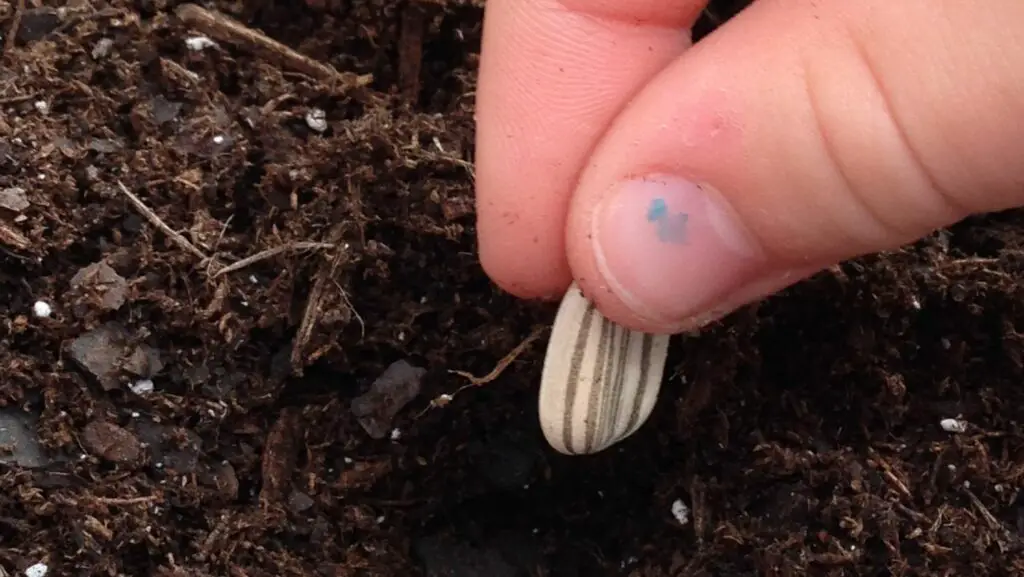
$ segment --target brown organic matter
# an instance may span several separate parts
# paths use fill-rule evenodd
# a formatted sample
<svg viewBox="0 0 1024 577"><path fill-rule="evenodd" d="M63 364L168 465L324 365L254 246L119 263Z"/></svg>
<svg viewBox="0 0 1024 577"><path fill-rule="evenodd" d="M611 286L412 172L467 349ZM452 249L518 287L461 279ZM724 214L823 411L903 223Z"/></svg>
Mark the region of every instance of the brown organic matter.
<svg viewBox="0 0 1024 577"><path fill-rule="evenodd" d="M969 220L902 250L845 263L673 344L661 400L646 427L622 444L593 457L561 457L545 446L537 421L536 392L552 305L520 302L491 286L475 258L472 185L473 101L481 31L482 1L324 1L214 0L202 5L273 41L228 42L181 22L175 0L23 1L0 4L0 192L0 430L11 430L0 452L0 574L15 575L40 562L54 575L406 576L999 575L1024 573L1024 502L1019 497L1024 471L1024 218L1018 210ZM400 360L424 369L419 395L395 414L384 439L370 437L350 407L390 365ZM715 2L700 24L701 35L726 19L741 2ZM968 422L963 434L941 430L946 417ZM52 307L48 318L32 314L38 300ZM461 374L494 379L468 388ZM345 79L372 79L367 86L345 86ZM267 53L283 46L304 58ZM516 349L534 333L542 342Z"/></svg>

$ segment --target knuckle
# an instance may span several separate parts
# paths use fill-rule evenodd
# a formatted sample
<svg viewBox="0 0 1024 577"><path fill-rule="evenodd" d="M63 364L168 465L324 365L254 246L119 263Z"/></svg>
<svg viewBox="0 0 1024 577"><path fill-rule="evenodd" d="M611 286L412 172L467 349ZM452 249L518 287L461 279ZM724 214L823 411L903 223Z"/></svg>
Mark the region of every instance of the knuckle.
<svg viewBox="0 0 1024 577"><path fill-rule="evenodd" d="M807 93L823 156L831 171L836 193L846 205L841 225L859 242L867 246L909 241L934 228L937 223L949 222L967 213L955 197L946 190L924 160L908 130L904 110L898 109L890 95L891 78L887 78L851 32L843 58L832 60L834 72L808 74Z"/></svg>

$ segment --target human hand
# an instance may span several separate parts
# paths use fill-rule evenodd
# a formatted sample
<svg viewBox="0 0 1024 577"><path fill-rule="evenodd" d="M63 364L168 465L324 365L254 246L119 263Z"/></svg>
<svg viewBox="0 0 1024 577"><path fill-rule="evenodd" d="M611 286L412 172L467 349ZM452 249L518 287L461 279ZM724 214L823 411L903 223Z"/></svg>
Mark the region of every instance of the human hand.
<svg viewBox="0 0 1024 577"><path fill-rule="evenodd" d="M476 164L479 249L483 268L496 283L516 296L560 298L573 278L608 318L633 329L668 334L696 328L850 257L897 247L970 215L1024 205L1024 33L1024 2L1001 0L981 4L943 0L827 2L804 0L761 0L693 46L690 31L705 3L694 0L492 0L487 4L477 101L478 126Z"/></svg>

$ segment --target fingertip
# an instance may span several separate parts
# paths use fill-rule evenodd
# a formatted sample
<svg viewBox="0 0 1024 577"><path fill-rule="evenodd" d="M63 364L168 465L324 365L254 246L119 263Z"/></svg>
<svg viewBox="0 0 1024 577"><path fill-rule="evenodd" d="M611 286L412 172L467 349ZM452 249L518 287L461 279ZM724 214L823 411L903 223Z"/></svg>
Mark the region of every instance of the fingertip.
<svg viewBox="0 0 1024 577"><path fill-rule="evenodd" d="M508 240L500 236L482 235L478 241L478 252L481 267L486 275L502 290L519 298L533 300L554 300L559 299L571 282L571 272L565 259L554 258L550 251L538 251L541 240L537 237L523 241L518 237ZM548 241L562 246L562 240Z"/></svg>
<svg viewBox="0 0 1024 577"><path fill-rule="evenodd" d="M659 70L689 45L690 31L581 13L557 0L510 0L489 4L485 17L484 41L477 94L476 168L477 232L481 263L492 280L506 291L524 298L546 298L563 293L572 278L565 251L565 230L569 204L579 174L598 139L636 91ZM676 0L672 5L697 5L693 0Z"/></svg>

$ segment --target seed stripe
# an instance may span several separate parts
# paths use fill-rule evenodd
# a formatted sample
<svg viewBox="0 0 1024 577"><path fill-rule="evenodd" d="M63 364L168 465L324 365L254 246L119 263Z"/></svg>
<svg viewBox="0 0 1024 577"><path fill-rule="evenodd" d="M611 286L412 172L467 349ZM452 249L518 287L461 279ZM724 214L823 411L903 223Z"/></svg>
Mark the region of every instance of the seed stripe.
<svg viewBox="0 0 1024 577"><path fill-rule="evenodd" d="M629 420L624 430L626 435L632 434L640 421L642 403L648 383L653 341L653 335L645 334L642 339L641 356L639 367L640 374L638 388L635 394ZM660 386L660 382L655 384Z"/></svg>
<svg viewBox="0 0 1024 577"><path fill-rule="evenodd" d="M615 324L615 330L619 333L618 354L615 375L612 385L608 390L608 394L611 398L610 414L602 424L604 428L604 434L602 438L602 444L607 445L617 440L617 426L619 419L619 412L626 382L625 378L629 356L631 339L633 332Z"/></svg>
<svg viewBox="0 0 1024 577"><path fill-rule="evenodd" d="M595 358L589 360L586 366L590 371L592 384L587 397L586 410L586 416L584 422L584 440L583 453L591 453L594 442L594 436L598 423L598 410L603 391L605 362L608 356L608 321L602 317L597 327L596 341L597 347ZM573 446L574 452L580 452L577 448Z"/></svg>
<svg viewBox="0 0 1024 577"><path fill-rule="evenodd" d="M573 436L574 406L588 342L590 335L590 330L596 311L593 303L588 303L585 310L581 321L580 328L576 336L576 342L570 362L570 367L567 380L565 384L566 388L564 407L565 411L563 423L564 434L563 439L563 446L571 449L573 445Z"/></svg>

